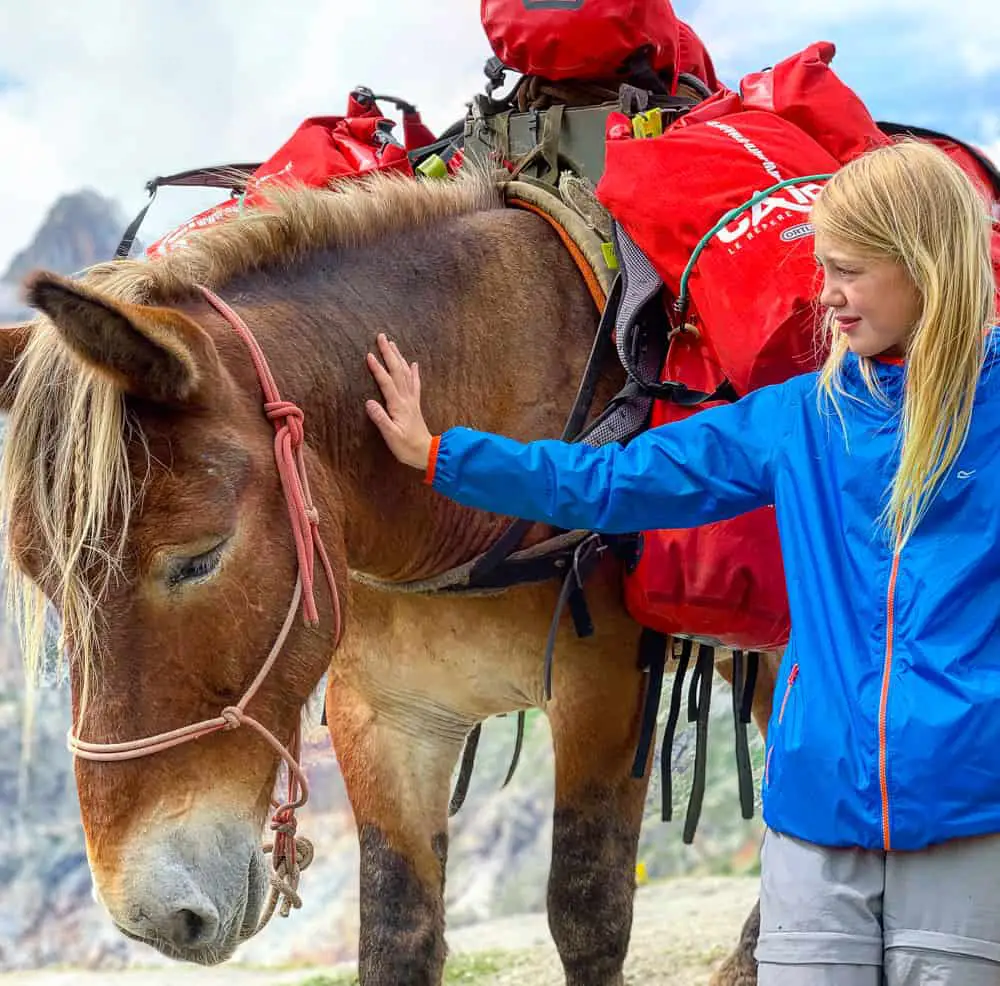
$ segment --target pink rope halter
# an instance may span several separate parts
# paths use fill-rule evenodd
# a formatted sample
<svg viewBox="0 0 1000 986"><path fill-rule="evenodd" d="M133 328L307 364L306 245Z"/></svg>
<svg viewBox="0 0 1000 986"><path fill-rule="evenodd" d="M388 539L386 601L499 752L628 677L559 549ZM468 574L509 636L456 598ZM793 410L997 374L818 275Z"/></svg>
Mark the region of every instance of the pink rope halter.
<svg viewBox="0 0 1000 986"><path fill-rule="evenodd" d="M285 762L288 772L287 798L282 802L272 801L273 812L270 827L275 834L274 843L263 848L272 855L271 895L254 935L264 928L281 900L281 915L287 916L291 908L302 906L297 890L300 873L312 860L312 847L308 840L297 838L295 810L306 803L310 791L300 764L301 722L287 748L267 728L244 711L273 667L289 634L300 604L306 626L316 626L319 620L315 599L315 561L318 554L331 593L334 612L334 647L339 643L342 628L340 602L333 570L318 530L319 517L312 500L305 467L303 445L303 412L294 403L282 400L261 347L240 315L209 289L201 287L202 294L247 344L264 396L264 411L275 428L274 453L293 532L299 570L287 616L257 676L237 704L223 709L219 716L156 735L119 743L90 743L68 734L68 747L75 757L92 761L111 762L141 758L219 732L246 726L256 731Z"/></svg>

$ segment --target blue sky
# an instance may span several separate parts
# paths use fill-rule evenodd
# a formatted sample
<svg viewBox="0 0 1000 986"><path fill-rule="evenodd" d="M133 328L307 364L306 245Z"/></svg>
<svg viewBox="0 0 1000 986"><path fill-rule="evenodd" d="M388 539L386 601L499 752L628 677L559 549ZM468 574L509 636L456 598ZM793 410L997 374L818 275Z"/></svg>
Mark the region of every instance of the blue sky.
<svg viewBox="0 0 1000 986"><path fill-rule="evenodd" d="M482 64L490 53L475 0L381 0L351 5L338 0L298 0L281 11L269 0L171 0L90 0L85 4L36 0L0 5L0 194L0 267L29 240L57 194L87 185L118 200L129 217L144 202L143 183L151 176L201 165L266 157L308 116L341 112L350 87L363 84L414 100L432 127L439 130L463 114L465 101L483 87ZM774 63L817 40L833 41L838 49L833 67L879 118L936 128L985 146L1000 160L1000 0L716 0L675 0L674 7L706 40L723 81L735 86L742 74ZM215 201L215 194L167 190L155 203L143 231L147 238L163 232Z"/></svg>
<svg viewBox="0 0 1000 986"><path fill-rule="evenodd" d="M734 86L743 74L770 65L817 40L832 41L838 49L832 66L840 77L858 93L876 118L939 129L972 142L1000 144L1000 4L960 0L902 4L878 0L865 4L816 4L803 0L801 6L812 8L791 15L795 2L747 4L743 7L778 11L785 7L785 15L772 18L763 29L745 32L742 44L739 39L740 24L733 23L724 3L679 0L673 4L679 15L703 33L711 51L716 51L717 68L726 83ZM952 16L953 10L964 12L958 20Z"/></svg>

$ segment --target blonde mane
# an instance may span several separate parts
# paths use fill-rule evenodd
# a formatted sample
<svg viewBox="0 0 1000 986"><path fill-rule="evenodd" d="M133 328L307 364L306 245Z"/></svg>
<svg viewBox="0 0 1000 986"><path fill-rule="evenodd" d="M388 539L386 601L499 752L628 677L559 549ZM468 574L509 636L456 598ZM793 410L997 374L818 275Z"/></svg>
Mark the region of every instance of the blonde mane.
<svg viewBox="0 0 1000 986"><path fill-rule="evenodd" d="M143 260L114 261L91 267L82 279L104 293L134 303L163 303L192 296L198 283L217 290L235 278L269 268L286 269L302 262L309 254L322 250L355 249L371 245L389 237L453 217L503 206L500 192L482 173L472 170L454 179L419 182L403 175L389 174L340 181L324 189L276 187L268 192L268 206L248 211L244 216L196 231L182 248L150 262Z"/></svg>
<svg viewBox="0 0 1000 986"><path fill-rule="evenodd" d="M123 391L107 376L87 367L69 351L48 319L39 318L9 385L14 391L0 463L0 514L7 542L2 561L9 607L18 625L29 679L36 677L45 659L47 604L42 585L62 613L61 651L72 650L83 672L81 707L86 703L101 653L101 604L108 591L120 577L130 520L143 492L144 479L133 475L129 448L145 449L144 437L128 410ZM235 278L265 269L288 269L317 250L359 248L417 227L503 205L497 190L478 173L456 179L422 183L403 176L381 176L342 182L327 189L281 189L269 194L268 206L193 234L180 250L154 261L126 260L95 265L80 280L107 296L134 303L167 303L195 296L198 284L219 290ZM14 520L31 525L26 549L46 563L33 582L20 568L10 553L10 524Z"/></svg>

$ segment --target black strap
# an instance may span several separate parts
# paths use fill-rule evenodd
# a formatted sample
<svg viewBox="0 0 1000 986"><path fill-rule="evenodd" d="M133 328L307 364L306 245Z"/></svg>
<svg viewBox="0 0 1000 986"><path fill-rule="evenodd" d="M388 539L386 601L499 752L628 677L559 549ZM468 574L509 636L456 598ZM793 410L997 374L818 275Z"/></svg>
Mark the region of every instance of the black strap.
<svg viewBox="0 0 1000 986"><path fill-rule="evenodd" d="M376 94L369 88L365 86L359 86L350 92L350 97L354 99L358 104L367 109L371 109L377 102L387 102L392 104L401 112L405 114L416 114L417 110L414 104L400 98L385 94Z"/></svg>
<svg viewBox="0 0 1000 986"><path fill-rule="evenodd" d="M571 617L577 637L582 639L592 636L594 632L594 626L593 621L582 586L575 584L568 597L568 605Z"/></svg>
<svg viewBox="0 0 1000 986"><path fill-rule="evenodd" d="M478 723L468 734L465 741L459 774L449 805L449 817L454 817L463 807L469 791L482 731L482 723ZM501 787L502 790L507 787L515 774L522 753L525 733L526 715L524 709L517 712L517 721L514 750L506 775Z"/></svg>
<svg viewBox="0 0 1000 986"><path fill-rule="evenodd" d="M691 89L702 99L707 99L712 97L713 93L702 79L690 73L680 72L677 77L678 85L684 85Z"/></svg>
<svg viewBox="0 0 1000 986"><path fill-rule="evenodd" d="M656 382L638 381L643 392L658 398L668 400L682 407L692 407L716 401L736 402L740 397L727 377L711 393L693 389L678 381L669 380Z"/></svg>
<svg viewBox="0 0 1000 986"><path fill-rule="evenodd" d="M452 817L458 813L465 802L469 789L477 751L482 731L482 723L477 723L467 735L465 742L459 774L449 805L449 817Z"/></svg>
<svg viewBox="0 0 1000 986"><path fill-rule="evenodd" d="M415 167L428 158L435 154L446 164L464 145L464 137L460 136L445 137L416 149L406 152L411 165Z"/></svg>
<svg viewBox="0 0 1000 986"><path fill-rule="evenodd" d="M710 393L693 389L678 381L658 379L676 331L684 331L681 325L676 330L670 325L662 301L665 289L662 279L645 254L632 240L626 231L616 222L612 227L612 239L620 263L623 286L623 298L615 328L618 357L629 381L615 400L620 403L636 400L639 395L668 400L681 406L691 407L718 400L735 402L739 397L729 380L725 379Z"/></svg>
<svg viewBox="0 0 1000 986"><path fill-rule="evenodd" d="M616 275L607 296L607 300L600 319L585 369L576 394L571 412L564 427L561 437L563 441L573 442L579 440L587 417L593 404L602 369L613 344L616 314L621 301L623 286L621 275Z"/></svg>
<svg viewBox="0 0 1000 986"><path fill-rule="evenodd" d="M149 196L147 201L127 227L114 254L114 259L122 259L127 258L134 244L137 233L149 209L156 197L158 187L155 183L151 182L146 185Z"/></svg>
<svg viewBox="0 0 1000 986"><path fill-rule="evenodd" d="M714 647L703 644L699 647L699 652L689 691L688 718L696 723L696 740L693 783L682 837L684 844L692 844L703 805L707 776L707 743L714 671Z"/></svg>
<svg viewBox="0 0 1000 986"><path fill-rule="evenodd" d="M153 179L147 185L154 183L158 186L189 187L207 187L231 190L236 193L244 191L250 178L261 166L262 162L256 163L237 163L190 169L165 176L160 176Z"/></svg>
<svg viewBox="0 0 1000 986"><path fill-rule="evenodd" d="M514 71L506 66L497 56L491 56L485 63L483 71L487 78L486 95L492 99L493 93L505 84L507 71Z"/></svg>
<svg viewBox="0 0 1000 986"><path fill-rule="evenodd" d="M743 719L742 714L745 703L745 692L744 671L745 655L743 650L735 649L733 655L732 707L735 735L735 751L737 770L739 797L742 817L747 820L754 817L754 790L752 766L750 758L747 726Z"/></svg>
<svg viewBox="0 0 1000 986"><path fill-rule="evenodd" d="M740 711L740 721L746 724L751 723L753 698L755 693L761 654L755 650L747 653L747 667L746 680L743 688L742 705Z"/></svg>
<svg viewBox="0 0 1000 986"><path fill-rule="evenodd" d="M509 767L501 788L502 789L507 787L513 777L519 762L523 747L523 743L525 734L526 714L525 710L520 710L517 714L517 722L514 751L512 757Z"/></svg>
<svg viewBox="0 0 1000 986"><path fill-rule="evenodd" d="M132 248L139 229L160 187L166 186L183 187L212 187L229 190L236 194L243 192L250 177L260 166L260 164L237 163L212 167L185 170L171 175L155 177L146 183L145 189L149 195L149 199L128 226L114 254L115 259L122 259L128 256Z"/></svg>
<svg viewBox="0 0 1000 986"><path fill-rule="evenodd" d="M552 698L553 661L556 638L562 614L573 592L582 590L584 583L602 556L606 547L598 534L591 534L578 544L574 550L573 561L566 572L550 625L544 656L544 694L547 701Z"/></svg>
<svg viewBox="0 0 1000 986"><path fill-rule="evenodd" d="M662 691L668 641L666 635L648 628L643 628L638 642L638 665L640 670L647 672L646 685L640 724L640 733L632 769L632 777L638 779L645 776L649 753L655 734L658 713Z"/></svg>
<svg viewBox="0 0 1000 986"><path fill-rule="evenodd" d="M692 640L684 639L681 643L681 650L673 683L669 711L662 742L660 767L662 796L661 816L663 821L671 821L673 816L672 795L672 753L681 707L684 682L693 648Z"/></svg>

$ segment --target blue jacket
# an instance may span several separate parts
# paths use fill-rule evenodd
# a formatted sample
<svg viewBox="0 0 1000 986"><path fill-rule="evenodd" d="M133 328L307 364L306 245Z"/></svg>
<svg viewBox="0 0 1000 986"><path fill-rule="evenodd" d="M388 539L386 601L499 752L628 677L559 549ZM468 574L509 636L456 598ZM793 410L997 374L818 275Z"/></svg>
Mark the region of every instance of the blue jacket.
<svg viewBox="0 0 1000 986"><path fill-rule="evenodd" d="M890 406L869 398L855 357L848 355L841 374L848 397L840 398L844 427L832 410L817 407L815 374L808 374L643 434L628 445L597 448L546 440L526 444L460 427L442 434L433 465L433 488L463 504L570 528L615 532L699 526L773 503L777 512L793 631L782 663L768 732L763 793L764 821L777 830L820 845L909 850L957 837L1000 832L1000 380L998 347L993 332L977 394L969 438L916 531L899 555L876 523L898 458L897 429L905 370L898 365L874 364Z"/></svg>

